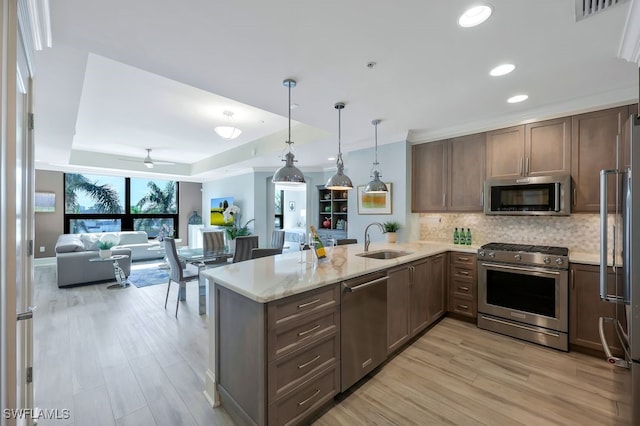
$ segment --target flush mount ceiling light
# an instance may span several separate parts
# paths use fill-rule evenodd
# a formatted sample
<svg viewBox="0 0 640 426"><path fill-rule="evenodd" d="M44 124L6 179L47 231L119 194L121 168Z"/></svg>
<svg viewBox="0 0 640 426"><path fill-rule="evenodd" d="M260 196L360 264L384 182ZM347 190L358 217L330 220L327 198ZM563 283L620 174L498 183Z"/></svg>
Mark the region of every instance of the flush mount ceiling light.
<svg viewBox="0 0 640 426"><path fill-rule="evenodd" d="M522 102L528 99L528 95L524 94L520 94L511 97L508 99L507 100L508 103L517 103Z"/></svg>
<svg viewBox="0 0 640 426"><path fill-rule="evenodd" d="M327 182L325 186L327 189L336 190L349 190L353 188L353 185L349 177L344 174L344 165L341 152L341 111L345 106L344 102L339 102L334 105L334 108L338 110L338 152L336 166L337 164L337 171Z"/></svg>
<svg viewBox="0 0 640 426"><path fill-rule="evenodd" d="M371 172L371 177L373 178L366 186L364 190L365 193L384 193L389 191L385 183L380 180L381 173L379 169L379 164L377 158L377 126L382 120L377 119L372 121L372 123L375 127L375 154L373 166Z"/></svg>
<svg viewBox="0 0 640 426"><path fill-rule="evenodd" d="M230 111L224 111L223 113L225 116L226 125L220 126L215 127L214 131L220 136L225 139L231 140L237 138L243 132L237 128L233 122L233 117L234 113Z"/></svg>
<svg viewBox="0 0 640 426"><path fill-rule="evenodd" d="M291 88L296 87L296 81L292 79L285 79L282 84L288 88L289 95L288 110L288 139L285 143L287 144L286 153L284 156L285 165L281 167L275 172L272 180L274 184L297 186L306 183L303 173L294 165L295 159L295 154L292 147L293 143L291 140Z"/></svg>
<svg viewBox="0 0 640 426"><path fill-rule="evenodd" d="M468 9L462 14L458 20L458 25L465 28L477 26L487 20L491 16L492 12L492 8L487 5L482 5Z"/></svg>
<svg viewBox="0 0 640 426"><path fill-rule="evenodd" d="M510 73L515 69L515 65L511 64L501 64L492 69L489 74L492 76L502 76Z"/></svg>

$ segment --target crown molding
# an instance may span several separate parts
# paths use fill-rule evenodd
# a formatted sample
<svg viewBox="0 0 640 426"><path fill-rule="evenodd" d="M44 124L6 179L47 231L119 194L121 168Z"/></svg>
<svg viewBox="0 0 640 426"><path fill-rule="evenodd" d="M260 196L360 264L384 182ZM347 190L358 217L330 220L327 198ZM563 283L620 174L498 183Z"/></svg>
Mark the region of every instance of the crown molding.
<svg viewBox="0 0 640 426"><path fill-rule="evenodd" d="M618 53L618 57L637 64L640 65L640 0L632 0L628 13L627 19L621 40Z"/></svg>

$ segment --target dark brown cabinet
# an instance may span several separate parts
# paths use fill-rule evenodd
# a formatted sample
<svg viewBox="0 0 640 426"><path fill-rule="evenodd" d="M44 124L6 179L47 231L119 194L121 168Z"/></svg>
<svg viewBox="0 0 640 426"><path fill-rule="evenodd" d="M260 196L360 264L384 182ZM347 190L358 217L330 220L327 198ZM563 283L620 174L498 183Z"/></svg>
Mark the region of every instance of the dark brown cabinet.
<svg viewBox="0 0 640 426"><path fill-rule="evenodd" d="M487 133L487 177L498 178L512 178L524 176L540 176L566 174L570 174L571 168L571 119L568 117L527 124L494 131Z"/></svg>
<svg viewBox="0 0 640 426"><path fill-rule="evenodd" d="M480 133L442 141L414 145L412 153L412 212L469 211L483 211L483 189L485 162L485 133Z"/></svg>
<svg viewBox="0 0 640 426"><path fill-rule="evenodd" d="M570 270L570 284L569 307L570 311L569 322L570 326L569 335L569 341L571 345L602 352L603 350L599 335L598 322L600 317L615 317L617 312L618 318L624 318L623 306L601 301L599 293L599 266L577 264L573 263ZM605 323L605 337L614 354L621 355L622 351L613 327L612 323ZM615 276L613 270L609 267L609 283L613 282Z"/></svg>
<svg viewBox="0 0 640 426"><path fill-rule="evenodd" d="M600 170L616 168L617 146L617 141L623 125L629 116L629 107L626 106L578 115L572 117L572 163L571 174L573 182L572 212L599 212L600 196L599 174ZM614 194L615 179L609 179L609 193ZM609 206L610 211L615 208L612 200Z"/></svg>
<svg viewBox="0 0 640 426"><path fill-rule="evenodd" d="M444 315L446 308L446 253L443 253L390 269L387 273L389 278L387 284L387 353L391 354L404 345L411 337L415 336Z"/></svg>
<svg viewBox="0 0 640 426"><path fill-rule="evenodd" d="M326 189L322 184L318 187L318 215L317 232L325 245L329 244L331 239L341 239L347 237L348 197L347 190L334 190Z"/></svg>
<svg viewBox="0 0 640 426"><path fill-rule="evenodd" d="M475 319L477 312L477 260L475 254L471 253L457 252L451 252L449 255L450 262L449 289L449 311L462 316Z"/></svg>
<svg viewBox="0 0 640 426"><path fill-rule="evenodd" d="M227 411L238 424L296 424L304 421L335 396L340 390L340 286L336 284L264 304L259 303L219 286L215 286L216 296L216 380L221 400Z"/></svg>

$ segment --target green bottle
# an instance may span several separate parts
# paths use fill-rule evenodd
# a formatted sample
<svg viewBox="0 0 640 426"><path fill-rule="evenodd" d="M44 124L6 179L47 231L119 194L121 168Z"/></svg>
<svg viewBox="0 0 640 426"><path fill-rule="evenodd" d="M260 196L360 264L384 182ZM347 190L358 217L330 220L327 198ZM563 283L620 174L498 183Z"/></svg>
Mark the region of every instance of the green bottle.
<svg viewBox="0 0 640 426"><path fill-rule="evenodd" d="M460 235L458 231L458 228L456 227L454 232L453 235L453 243L455 244L459 244L460 240Z"/></svg>
<svg viewBox="0 0 640 426"><path fill-rule="evenodd" d="M471 233L470 228L467 228L467 230L465 238L466 245L471 245L472 241L472 237Z"/></svg>

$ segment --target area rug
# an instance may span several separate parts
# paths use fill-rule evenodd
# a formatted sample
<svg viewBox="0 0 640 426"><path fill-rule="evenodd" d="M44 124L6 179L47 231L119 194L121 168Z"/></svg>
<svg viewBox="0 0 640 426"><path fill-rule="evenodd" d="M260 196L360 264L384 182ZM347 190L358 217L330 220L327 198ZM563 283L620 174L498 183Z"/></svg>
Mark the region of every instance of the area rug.
<svg viewBox="0 0 640 426"><path fill-rule="evenodd" d="M132 263L130 276L128 278L130 283L139 288L149 286L160 284L166 284L169 279L169 269L163 267L165 263L157 261L149 262L137 262L133 264Z"/></svg>

